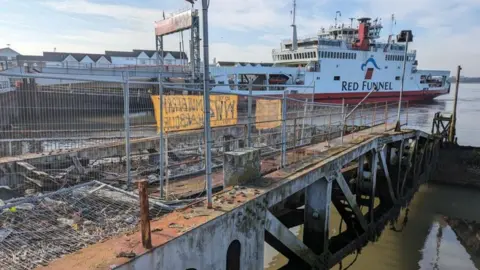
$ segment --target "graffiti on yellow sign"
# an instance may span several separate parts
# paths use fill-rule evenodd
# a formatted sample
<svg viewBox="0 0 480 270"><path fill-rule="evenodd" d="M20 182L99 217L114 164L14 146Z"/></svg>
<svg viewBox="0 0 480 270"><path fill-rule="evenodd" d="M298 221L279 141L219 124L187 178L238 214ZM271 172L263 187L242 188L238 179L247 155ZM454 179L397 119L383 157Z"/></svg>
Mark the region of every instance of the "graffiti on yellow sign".
<svg viewBox="0 0 480 270"><path fill-rule="evenodd" d="M274 128L280 126L281 122L281 109L282 105L281 100L270 100L258 99L256 102L256 129L269 129Z"/></svg>
<svg viewBox="0 0 480 270"><path fill-rule="evenodd" d="M163 127L165 132L199 129L204 126L204 113L203 96L173 95L165 95L163 98ZM237 111L238 97L236 96L222 95L212 95L210 98L211 127L234 125L237 123ZM157 128L160 128L159 112L160 108L159 95L152 95L151 98L153 103Z"/></svg>

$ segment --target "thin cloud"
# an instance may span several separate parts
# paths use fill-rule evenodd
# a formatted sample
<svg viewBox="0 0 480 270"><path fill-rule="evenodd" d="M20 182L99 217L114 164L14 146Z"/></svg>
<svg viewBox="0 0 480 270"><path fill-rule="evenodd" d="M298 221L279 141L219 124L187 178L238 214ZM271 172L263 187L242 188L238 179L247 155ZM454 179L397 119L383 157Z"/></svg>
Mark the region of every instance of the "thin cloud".
<svg viewBox="0 0 480 270"><path fill-rule="evenodd" d="M351 0L348 7L342 7L333 0L302 0L297 3L298 12L297 23L299 36L314 35L322 27L328 28L333 22L335 10L342 10L342 22L349 24L349 17L369 16L374 18L378 16L383 19L384 28L384 36L390 33L390 17L393 12L397 19L397 25L394 29L395 33L402 29L412 29L416 37L411 47L419 50L417 55L421 68L448 68L453 70L457 64L463 64L465 74L474 73L478 57L475 47L480 31L475 25L475 11L480 10L480 2L476 0L455 0L449 1L427 0ZM130 50L135 48L150 49L155 48L153 22L160 19L163 12L162 6L166 7L165 14L190 6L184 0L161 0L156 7L147 6L141 7L124 4L109 4L83 0L37 0L29 2L31 5L40 3L53 13L68 14L77 14L73 17L101 23L107 31L82 27L71 28L73 34L67 35L54 34L43 40L32 40L40 34L45 36L46 30L38 29L33 25L13 28L16 24L22 25L21 17L13 16L2 18L7 24L0 28L0 36L6 37L21 53L37 53L57 47L57 50L85 52L102 52L106 50ZM278 47L281 39L291 38L291 0L210 0L209 15L211 58L215 57L220 61L271 61L271 50ZM178 34L165 38L165 48L177 50L179 41ZM8 6L18 5L19 1L8 0ZM44 13L35 20L48 18L48 13ZM185 32L185 43L188 44L189 34ZM69 22L60 21L58 25L67 25ZM25 11L21 11L21 15L32 15ZM194 5L200 9L199 1ZM0 0L4 4L6 0Z"/></svg>

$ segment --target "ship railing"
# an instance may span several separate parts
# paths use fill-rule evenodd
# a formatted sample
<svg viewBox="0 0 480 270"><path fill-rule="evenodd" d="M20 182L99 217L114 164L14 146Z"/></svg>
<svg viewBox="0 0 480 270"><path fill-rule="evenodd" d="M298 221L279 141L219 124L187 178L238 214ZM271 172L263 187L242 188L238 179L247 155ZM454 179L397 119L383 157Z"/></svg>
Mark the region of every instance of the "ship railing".
<svg viewBox="0 0 480 270"><path fill-rule="evenodd" d="M314 41L318 39L318 35L316 34L311 34L309 35L305 35L297 37L297 40L300 41ZM281 42L284 43L292 43L292 39L290 38L286 38L288 39L282 39Z"/></svg>

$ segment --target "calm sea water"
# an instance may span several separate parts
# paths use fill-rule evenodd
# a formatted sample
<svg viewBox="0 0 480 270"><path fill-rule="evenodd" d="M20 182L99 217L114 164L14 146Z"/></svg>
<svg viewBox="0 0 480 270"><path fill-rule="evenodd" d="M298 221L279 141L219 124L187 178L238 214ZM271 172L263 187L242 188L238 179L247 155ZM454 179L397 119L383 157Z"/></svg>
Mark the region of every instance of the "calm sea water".
<svg viewBox="0 0 480 270"><path fill-rule="evenodd" d="M378 242L369 244L349 269L354 270L404 270L419 269L423 270L434 269L441 270L480 269L480 257L474 254L470 254L458 239L451 227L443 221L442 216L480 221L480 212L477 207L480 203L480 191L457 187L429 184L421 187L410 204L409 221L403 232L395 232L386 228ZM462 84L460 87L457 112L457 135L459 144L480 147L480 84ZM430 132L434 114L439 111L445 112L452 111L455 85L452 85L451 94L436 98L432 103L411 105L409 109L409 120L408 127L414 128ZM267 245L265 252L265 269L277 269L286 264L287 259ZM338 213L333 208L330 223L330 234L336 234L340 220ZM342 261L343 268L338 265L332 269L344 269L356 258L352 255ZM301 227L291 229L300 239L303 231Z"/></svg>

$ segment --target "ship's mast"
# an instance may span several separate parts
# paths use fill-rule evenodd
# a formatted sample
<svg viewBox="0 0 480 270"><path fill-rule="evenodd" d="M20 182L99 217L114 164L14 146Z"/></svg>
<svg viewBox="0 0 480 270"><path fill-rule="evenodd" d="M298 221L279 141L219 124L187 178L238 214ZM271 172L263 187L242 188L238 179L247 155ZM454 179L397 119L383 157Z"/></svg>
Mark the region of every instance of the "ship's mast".
<svg viewBox="0 0 480 270"><path fill-rule="evenodd" d="M337 22L338 18L337 15L341 17L341 12L340 11L336 11L335 18L335 29L337 26Z"/></svg>
<svg viewBox="0 0 480 270"><path fill-rule="evenodd" d="M292 38L292 50L297 50L298 48L298 43L297 30L295 21L296 17L296 0L293 0L293 12L292 10L293 16L292 25L291 25L293 29Z"/></svg>
<svg viewBox="0 0 480 270"><path fill-rule="evenodd" d="M390 24L390 35L388 35L388 43L390 44L391 41L393 36L393 25L397 24L397 22L395 20L395 14L392 14L392 19L391 17L392 22Z"/></svg>

